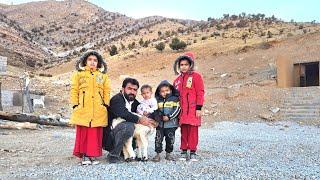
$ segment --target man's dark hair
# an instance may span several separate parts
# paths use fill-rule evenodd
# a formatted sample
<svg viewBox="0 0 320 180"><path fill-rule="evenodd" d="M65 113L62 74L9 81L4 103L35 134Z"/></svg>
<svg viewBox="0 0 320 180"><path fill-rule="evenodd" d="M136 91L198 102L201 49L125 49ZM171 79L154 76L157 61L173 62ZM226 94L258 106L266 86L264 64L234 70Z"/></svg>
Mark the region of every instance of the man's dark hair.
<svg viewBox="0 0 320 180"><path fill-rule="evenodd" d="M150 85L147 84L143 85L142 84L140 91L141 89L141 94L143 90L146 89L150 89L150 91L152 91L152 87Z"/></svg>
<svg viewBox="0 0 320 180"><path fill-rule="evenodd" d="M129 82L130 83L133 85L134 85L138 86L139 89L139 82L135 79L133 78L125 78L122 84L122 88L125 88Z"/></svg>

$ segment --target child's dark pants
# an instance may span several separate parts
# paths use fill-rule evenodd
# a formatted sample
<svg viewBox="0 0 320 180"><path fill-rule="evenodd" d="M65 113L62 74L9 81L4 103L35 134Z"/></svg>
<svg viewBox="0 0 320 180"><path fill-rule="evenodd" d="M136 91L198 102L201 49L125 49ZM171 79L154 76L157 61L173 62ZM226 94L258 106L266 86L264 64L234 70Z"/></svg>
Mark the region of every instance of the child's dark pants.
<svg viewBox="0 0 320 180"><path fill-rule="evenodd" d="M175 140L175 132L177 128L176 127L172 128L159 128L159 126L156 130L155 145L155 152L160 153L162 152L162 144L164 137L166 142L166 146L165 150L167 153L171 153L173 151L173 147Z"/></svg>

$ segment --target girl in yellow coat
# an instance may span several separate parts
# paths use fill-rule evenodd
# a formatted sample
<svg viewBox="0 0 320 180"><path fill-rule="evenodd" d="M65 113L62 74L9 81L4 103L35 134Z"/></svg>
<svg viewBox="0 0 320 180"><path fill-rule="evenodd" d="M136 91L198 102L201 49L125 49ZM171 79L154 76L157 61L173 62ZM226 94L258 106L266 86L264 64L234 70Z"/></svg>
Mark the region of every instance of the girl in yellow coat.
<svg viewBox="0 0 320 180"><path fill-rule="evenodd" d="M110 97L110 81L106 73L107 67L101 55L94 51L92 51L84 54L77 63L76 66L77 71L73 73L72 77L70 97L71 103L73 110L70 123L76 125L76 139L73 154L82 159L82 165L87 165L100 163L94 159L102 155L102 139L103 127L107 127L107 111L106 107L108 106Z"/></svg>

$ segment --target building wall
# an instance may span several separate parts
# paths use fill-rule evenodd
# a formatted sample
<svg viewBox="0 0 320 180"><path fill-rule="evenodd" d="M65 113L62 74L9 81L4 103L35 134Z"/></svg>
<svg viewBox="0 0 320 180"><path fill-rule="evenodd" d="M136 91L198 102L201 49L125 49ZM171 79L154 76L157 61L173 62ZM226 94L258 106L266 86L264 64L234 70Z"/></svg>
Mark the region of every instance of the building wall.
<svg viewBox="0 0 320 180"><path fill-rule="evenodd" d="M291 59L285 56L280 56L276 59L277 71L277 86L283 88L290 87L294 86L294 68L293 63Z"/></svg>
<svg viewBox="0 0 320 180"><path fill-rule="evenodd" d="M277 83L278 87L284 88L291 87L300 87L301 83L300 80L301 82L300 76L306 76L306 64L314 63L320 61L314 61L300 60L302 61L295 60L291 60L294 58L290 58L286 56L280 56L276 59L277 71ZM320 68L320 62L319 64L319 70ZM320 70L319 72L319 78L320 76Z"/></svg>
<svg viewBox="0 0 320 180"><path fill-rule="evenodd" d="M23 103L21 91L13 90L2 90L1 94L2 106L5 107L22 106L22 101ZM41 95L30 94L30 98L33 99L31 100L36 99L38 103L40 101L44 106L44 99L45 97Z"/></svg>

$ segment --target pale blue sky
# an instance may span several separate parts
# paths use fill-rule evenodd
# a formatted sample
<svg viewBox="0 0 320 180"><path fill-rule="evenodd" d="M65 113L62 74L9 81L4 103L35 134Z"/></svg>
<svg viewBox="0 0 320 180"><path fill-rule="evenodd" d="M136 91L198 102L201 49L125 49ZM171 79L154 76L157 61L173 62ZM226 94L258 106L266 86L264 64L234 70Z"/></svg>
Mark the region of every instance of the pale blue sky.
<svg viewBox="0 0 320 180"><path fill-rule="evenodd" d="M103 8L108 11L117 12L124 14L131 17L138 18L155 15L159 15L167 17L200 20L207 20L208 17L213 17L218 18L227 13L232 14L239 14L245 11L247 14L258 13L263 13L267 16L275 15L277 17L287 21L293 19L296 21L307 21L309 22L313 20L320 22L320 0L270 0L266 1L252 0L160 0L156 1L152 0L88 0L91 2ZM16 4L33 1L35 0L0 0L1 3L12 4L10 3Z"/></svg>

